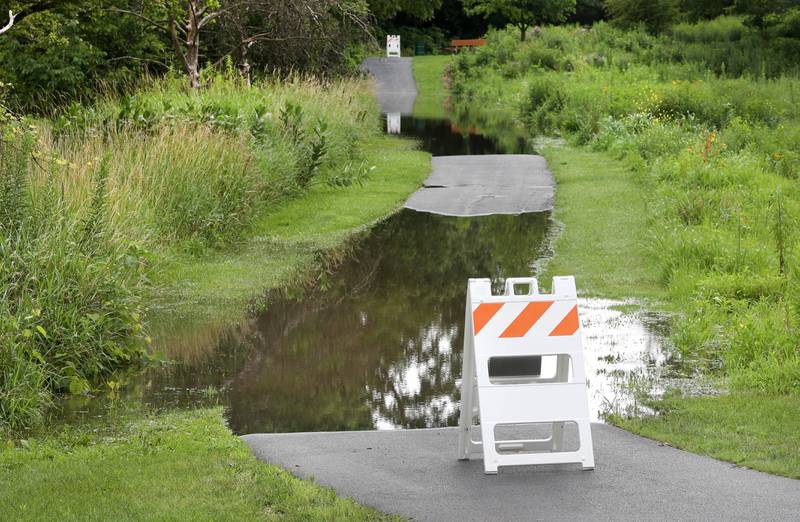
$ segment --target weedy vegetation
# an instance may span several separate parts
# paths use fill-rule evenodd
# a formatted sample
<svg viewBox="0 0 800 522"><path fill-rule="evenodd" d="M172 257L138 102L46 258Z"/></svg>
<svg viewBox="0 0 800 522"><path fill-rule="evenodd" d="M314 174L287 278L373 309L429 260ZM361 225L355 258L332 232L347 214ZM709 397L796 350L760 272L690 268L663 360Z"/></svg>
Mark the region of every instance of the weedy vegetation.
<svg viewBox="0 0 800 522"><path fill-rule="evenodd" d="M678 25L669 35L653 36L641 31L622 31L601 22L590 30L574 27L549 27L522 44L512 31L492 32L487 46L459 57L452 68L454 92L462 103L492 106L497 118L514 118L536 135L560 135L573 144L608 153L626 163L645 193L649 233L648 246L669 299L682 311L673 327L673 341L682 355L727 380L732 389L791 395L800 391L800 303L797 242L800 195L797 182L800 175L800 81L795 75L797 55L777 55L762 47L742 59L740 41L753 37L737 19L728 18L696 25ZM603 172L597 172L597 183L602 183Z"/></svg>
<svg viewBox="0 0 800 522"><path fill-rule="evenodd" d="M487 130L513 120L535 136L560 137L571 146L544 150L563 186L558 195L567 228L556 246L555 266L562 269L567 258L573 271L586 269L590 292L623 293L656 300L675 312L670 333L677 357L724 392L721 396L692 397L675 390L649 405L657 414L641 418L610 417L612 422L649 437L754 468L793 477L799 474L797 461L788 457L800 402L800 255L797 248L800 213L800 118L797 39L783 26L773 27L771 37L731 16L710 21L677 25L659 35L597 23L590 29L575 27L547 27L523 44L513 30L491 32L488 46L460 55L448 70L457 108L483 106ZM577 219L575 212L594 216L590 227L618 219L621 210L645 217L635 226L615 230L611 238L593 236L579 228L589 218ZM621 183L619 165L628 169L626 187L639 187L634 199L629 190L614 197L606 189ZM603 247L609 244L622 248L617 252ZM773 430L777 418L786 424Z"/></svg>
<svg viewBox="0 0 800 522"><path fill-rule="evenodd" d="M175 256L202 258L245 238L259 217L318 186L334 189L364 183L371 170L361 145L380 135L377 112L364 81L346 79L328 82L297 77L286 81L267 81L253 87L220 73L204 90L187 92L178 78L159 81L129 97L111 98L91 106L71 105L58 116L47 120L20 119L5 109L0 117L0 420L0 428L17 430L36 422L56 390L82 394L118 368L148 361L149 338L145 321L149 294L164 281L162 265Z"/></svg>

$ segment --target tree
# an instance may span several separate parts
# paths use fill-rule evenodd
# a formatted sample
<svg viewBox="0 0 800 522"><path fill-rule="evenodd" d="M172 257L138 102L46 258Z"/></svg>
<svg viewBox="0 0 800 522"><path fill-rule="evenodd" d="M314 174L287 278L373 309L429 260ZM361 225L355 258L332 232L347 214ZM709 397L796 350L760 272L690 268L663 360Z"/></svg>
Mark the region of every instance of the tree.
<svg viewBox="0 0 800 522"><path fill-rule="evenodd" d="M211 24L224 13L234 7L237 2L226 2L224 7L220 0L168 0L164 2L143 2L141 10L135 11L126 9L112 8L116 12L132 15L143 20L155 29L167 36L177 57L184 69L189 79L190 88L197 88L201 85L199 80L200 64L200 35L202 30ZM149 5L160 11L160 16L151 16L144 9Z"/></svg>
<svg viewBox="0 0 800 522"><path fill-rule="evenodd" d="M664 30L677 20L679 13L676 0L606 0L606 9L616 25L625 28L631 28L643 24L650 33L657 33Z"/></svg>
<svg viewBox="0 0 800 522"><path fill-rule="evenodd" d="M575 22L584 25L591 25L596 22L604 19L606 15L604 7L604 0L576 0L576 6L575 13L568 18L567 22Z"/></svg>
<svg viewBox="0 0 800 522"><path fill-rule="evenodd" d="M494 14L498 14L504 17L511 23L519 28L521 41L525 41L527 29L535 24L563 22L567 17L575 11L576 0L464 0L464 6L467 14L479 14L485 16L490 16Z"/></svg>
<svg viewBox="0 0 800 522"><path fill-rule="evenodd" d="M336 71L354 62L352 54L354 50L371 39L370 14L365 0L240 0L235 9L228 9L220 19L220 29L213 34L214 57L209 61L216 64L230 56L237 62L244 77L248 78L251 67L270 70L299 70L324 74Z"/></svg>
<svg viewBox="0 0 800 522"><path fill-rule="evenodd" d="M689 21L694 22L706 19L712 19L732 11L735 0L679 0L678 5L681 12L686 15Z"/></svg>
<svg viewBox="0 0 800 522"><path fill-rule="evenodd" d="M781 15L790 9L800 6L800 1L796 0L734 0L734 12L745 15L749 24L763 31L767 28L769 18L774 15Z"/></svg>
<svg viewBox="0 0 800 522"><path fill-rule="evenodd" d="M149 0L141 5L157 5L156 13L118 9L116 11L130 14L144 21L168 38L189 79L190 88L199 88L201 58L216 66L229 55L238 61L241 70L248 78L253 58L263 54L260 44L271 43L275 49L274 55L285 54L297 59L288 66L298 70L306 69L302 65L337 52L344 54L351 42L369 31L367 3L363 0L165 0ZM204 31L212 44L207 55L201 55L200 36Z"/></svg>
<svg viewBox="0 0 800 522"><path fill-rule="evenodd" d="M0 81L13 85L7 96L8 105L17 112L48 111L78 98L88 101L99 93L97 84L102 83L104 92L131 85L146 69L148 74L161 74L170 67L164 62L170 51L169 47L138 19L133 19L109 12L108 6L128 7L138 4L143 0L52 0L48 1L14 1L0 4L13 10L15 17L13 28L0 36ZM5 25L5 7L0 13L0 26Z"/></svg>
<svg viewBox="0 0 800 522"><path fill-rule="evenodd" d="M389 20L398 14L403 13L419 20L429 20L433 15L435 10L439 8L442 4L442 0L368 0L369 9L376 18L381 21Z"/></svg>

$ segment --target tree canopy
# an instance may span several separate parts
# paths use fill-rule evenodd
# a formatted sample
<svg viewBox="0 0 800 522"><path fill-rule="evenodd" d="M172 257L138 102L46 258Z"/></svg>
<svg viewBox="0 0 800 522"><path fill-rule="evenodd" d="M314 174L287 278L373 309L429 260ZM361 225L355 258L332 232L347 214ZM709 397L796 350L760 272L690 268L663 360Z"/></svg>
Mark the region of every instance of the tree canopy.
<svg viewBox="0 0 800 522"><path fill-rule="evenodd" d="M536 24L563 22L570 15L575 12L576 0L463 0L466 11L471 14L476 14L487 16L498 14L505 18L511 23L519 28L521 40L525 40L527 29Z"/></svg>

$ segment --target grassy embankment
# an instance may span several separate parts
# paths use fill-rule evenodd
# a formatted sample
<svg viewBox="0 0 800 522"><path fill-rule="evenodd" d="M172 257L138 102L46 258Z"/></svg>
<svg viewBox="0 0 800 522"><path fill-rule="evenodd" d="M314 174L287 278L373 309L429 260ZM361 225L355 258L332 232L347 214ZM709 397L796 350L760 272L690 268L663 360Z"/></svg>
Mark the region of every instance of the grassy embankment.
<svg viewBox="0 0 800 522"><path fill-rule="evenodd" d="M751 467L795 477L800 476L800 462L790 451L800 443L797 415L800 410L800 367L796 236L800 205L797 189L800 116L796 99L800 83L794 76L760 77L764 70L779 71L780 61L767 48L758 51L739 48L750 40L738 19L725 19L698 26L680 26L670 36L655 37L639 32L621 32L601 23L588 32L577 28L547 28L542 35L523 44L510 32L491 33L488 47L461 56L452 68L456 103L482 107L497 118L514 118L534 135L562 135L572 146L545 150L559 182L556 217L566 225L549 270L574 272L592 294L662 298L677 312L671 337L683 358L730 390L721 397L669 397L655 405L660 415L642 419L612 418L614 422L650 437ZM705 68L713 63L722 77ZM787 423L773 430L776 418Z"/></svg>
<svg viewBox="0 0 800 522"><path fill-rule="evenodd" d="M258 462L245 444L225 427L219 410L199 410L141 418L123 423L108 434L90 429L76 430L44 440L27 441L24 449L0 451L0 514L11 520L232 520L381 520L390 518L346 499L337 498L333 491L296 478L277 467Z"/></svg>
<svg viewBox="0 0 800 522"><path fill-rule="evenodd" d="M413 71L418 90L418 95L414 103L413 116L420 118L445 118L447 114L446 106L449 93L444 82L444 75L445 67L452 61L452 57L448 55L429 55L413 57Z"/></svg>
<svg viewBox="0 0 800 522"><path fill-rule="evenodd" d="M202 91L188 94L173 82L159 83L131 98L110 100L93 107L72 107L55 121L26 122L4 114L0 161L0 254L0 346L0 432L8 436L40 418L56 389L77 393L114 389L113 371L147 358L149 321L153 316L176 320L236 319L265 290L300 282L324 269L334 251L342 249L350 237L394 211L429 173L429 157L408 142L381 135L377 109L363 81L266 83L251 89L220 77ZM117 515L184 518L193 511L205 519L204 508L222 518L241 519L260 515L299 519L372 518L375 514L276 469L258 464L215 412L174 415L106 426L109 437L78 428L56 435L4 444L0 458L0 511L18 518L52 518L55 514L105 519ZM41 492L59 490L58 500Z"/></svg>
<svg viewBox="0 0 800 522"><path fill-rule="evenodd" d="M0 339L9 349L0 354L0 427L14 428L29 423L45 409L52 389L81 393L101 383L115 370L147 357L148 319L167 317L174 325L241 318L248 303L268 289L293 283L325 264L326 252L341 247L351 235L394 211L429 173L429 155L414 150L414 144L381 135L377 109L364 82L342 81L325 86L312 80L265 84L252 90L220 77L200 93L185 93L177 82L162 82L129 98L109 100L94 107L73 107L53 121L27 122L4 116L0 194L2 267L0 271Z"/></svg>

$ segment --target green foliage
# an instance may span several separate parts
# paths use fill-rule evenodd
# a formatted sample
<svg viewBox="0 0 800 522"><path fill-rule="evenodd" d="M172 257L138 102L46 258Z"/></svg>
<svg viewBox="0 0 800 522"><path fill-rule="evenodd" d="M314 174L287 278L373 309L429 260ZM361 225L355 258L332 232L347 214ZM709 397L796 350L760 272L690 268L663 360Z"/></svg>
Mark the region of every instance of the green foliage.
<svg viewBox="0 0 800 522"><path fill-rule="evenodd" d="M416 18L420 20L429 20L433 15L435 10L442 5L442 0L368 0L369 8L373 15L379 20L388 20L399 14L402 14Z"/></svg>
<svg viewBox="0 0 800 522"><path fill-rule="evenodd" d="M145 279L140 252L135 245L111 237L106 226L107 202L106 182L108 171L107 164L100 168L91 187L91 203L85 211L72 211L55 180L57 173L46 173L43 181L37 180L31 158L34 148L34 135L25 123L12 121L3 128L4 134L0 146L0 208L6 210L0 230L0 347L0 428L16 429L36 419L49 401L49 389L85 390L82 384L119 366L134 363L144 357L145 337L141 322L143 308L138 292Z"/></svg>
<svg viewBox="0 0 800 522"><path fill-rule="evenodd" d="M200 94L186 94L178 80L157 83L133 96L109 99L90 108L75 104L54 122L38 122L36 128L3 112L0 148L0 366L0 429L17 429L36 422L54 391L85 394L118 368L146 361L145 301L162 278L160 267L171 256L201 254L243 238L260 215L318 185L335 188L365 182L368 172L359 143L380 133L372 112L375 108L363 81L325 83L300 79L248 88L219 76Z"/></svg>
<svg viewBox="0 0 800 522"><path fill-rule="evenodd" d="M605 7L615 23L624 28L631 28L641 24L649 31L654 33L661 32L677 20L679 14L675 0L606 0Z"/></svg>
<svg viewBox="0 0 800 522"><path fill-rule="evenodd" d="M48 113L77 101L90 101L111 93L133 92L139 83L154 76L160 77L174 70L185 71L189 53L181 27L174 42L170 36L168 19L179 25L188 17L189 3L185 1L93 0L83 1L66 0L55 2L12 2L11 8L21 14L13 29L0 38L0 80L15 86L10 102L17 111ZM206 10L200 34L199 58L192 68L223 68L226 63L246 76L263 77L279 70L282 74L317 73L327 76L355 73L363 56L374 42L371 38L370 14L365 0L315 0L264 2L249 0L223 2L199 1L198 6ZM408 1L407 9L416 6L431 12L436 3Z"/></svg>
<svg viewBox="0 0 800 522"><path fill-rule="evenodd" d="M130 20L110 12L108 4L126 4L122 1L102 2L92 1L83 2L52 2L51 8L20 19L13 29L0 38L0 80L14 85L11 103L24 110L46 109L67 99L94 97L101 84L107 87L122 86L132 82L146 71L163 72L167 45L140 20ZM21 12L26 13L26 5Z"/></svg>
<svg viewBox="0 0 800 522"><path fill-rule="evenodd" d="M538 23L556 23L564 21L569 15L575 12L576 0L464 0L464 6L467 13L477 15L490 16L495 14L500 15L516 26L520 31L520 38L523 42L526 38L526 33L528 28Z"/></svg>
<svg viewBox="0 0 800 522"><path fill-rule="evenodd" d="M800 322L796 289L800 284L797 245L800 216L800 193L796 184L800 141L799 79L788 74L771 80L759 73L734 77L730 70L719 76L707 71L703 56L692 56L700 46L725 50L730 59L739 49L748 47L755 36L739 19L725 18L699 24L677 26L670 34L656 37L639 30L624 32L600 23L591 30L547 27L531 42L518 42L511 30L489 34L489 46L458 57L453 72L454 91L460 98L456 105L468 103L491 107L526 126L534 134L559 135L625 161L645 192L649 230L646 242L668 297L683 314L676 322L674 337L679 352L708 372L726 377L732 389L774 394L796 394L800 380ZM571 68L542 61L521 67L545 49L558 49ZM793 66L773 57L769 68Z"/></svg>

